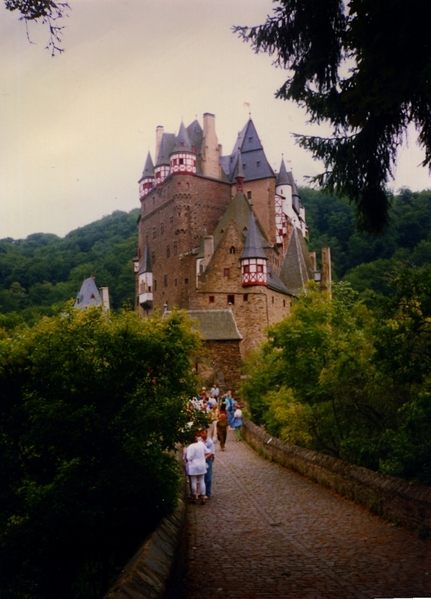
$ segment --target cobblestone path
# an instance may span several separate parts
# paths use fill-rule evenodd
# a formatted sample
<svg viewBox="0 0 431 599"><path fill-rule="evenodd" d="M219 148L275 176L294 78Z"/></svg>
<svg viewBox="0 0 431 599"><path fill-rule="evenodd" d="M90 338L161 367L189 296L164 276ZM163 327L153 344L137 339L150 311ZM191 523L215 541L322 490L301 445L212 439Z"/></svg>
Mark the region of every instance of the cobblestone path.
<svg viewBox="0 0 431 599"><path fill-rule="evenodd" d="M213 497L204 505L189 505L189 569L185 582L184 599L212 599L216 597L235 599L267 598L306 599L349 599L431 597L431 540L423 540L408 530L393 526L368 513L363 509L299 475L261 458L243 442L235 442L233 433L229 432L226 452L221 452L217 443L214 467Z"/></svg>

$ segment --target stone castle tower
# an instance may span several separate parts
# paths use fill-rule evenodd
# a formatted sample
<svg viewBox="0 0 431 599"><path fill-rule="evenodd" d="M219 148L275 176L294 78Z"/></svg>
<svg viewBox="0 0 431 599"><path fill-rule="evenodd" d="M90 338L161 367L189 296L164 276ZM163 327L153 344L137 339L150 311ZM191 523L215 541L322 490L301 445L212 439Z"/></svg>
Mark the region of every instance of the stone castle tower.
<svg viewBox="0 0 431 599"><path fill-rule="evenodd" d="M148 154L139 184L140 210L138 255L135 261L136 285L136 307L145 318L154 308L163 311L176 306L188 310L200 321L203 333L208 342L219 342L218 361L222 362L220 344L226 349L231 341L231 365L235 351L244 358L264 336L264 328L288 315L291 299L315 273L306 245L307 230L304 211L292 173L287 171L283 160L278 174L274 173L268 161L251 117L239 134L232 152L224 156L216 134L214 115L207 113L203 115L203 129L196 119L187 128L181 123L178 134L166 133L162 127L157 127L155 160Z"/></svg>

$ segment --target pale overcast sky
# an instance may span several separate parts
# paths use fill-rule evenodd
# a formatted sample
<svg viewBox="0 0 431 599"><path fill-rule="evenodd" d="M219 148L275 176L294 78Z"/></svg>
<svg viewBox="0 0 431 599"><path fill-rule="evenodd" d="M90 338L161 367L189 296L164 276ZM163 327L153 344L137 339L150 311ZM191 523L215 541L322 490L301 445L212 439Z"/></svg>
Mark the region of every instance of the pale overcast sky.
<svg viewBox="0 0 431 599"><path fill-rule="evenodd" d="M177 133L182 119L186 126L197 117L201 123L203 112L215 113L217 135L225 153L230 153L238 133L251 115L272 167L278 171L282 154L300 186L304 183L304 176L318 174L320 166L294 144L291 132L326 134L324 129L307 127L305 114L295 106L274 98L274 94L285 78L283 71L272 66L270 56L257 55L232 32L232 25L261 24L274 5L268 0L70 0L71 8L63 37L64 53L53 58L46 49L47 31L42 25L29 25L30 44L27 39L25 25L17 20L17 16L0 7L1 81L0 120L2 129L0 143L0 237L22 238L34 232L54 233L61 236L116 210L128 211L139 206L137 181L140 177L148 150L154 155L156 126L163 125L168 132ZM415 191L431 187L428 171L418 167L423 157L412 134L409 146L402 151L393 188L408 186Z"/></svg>

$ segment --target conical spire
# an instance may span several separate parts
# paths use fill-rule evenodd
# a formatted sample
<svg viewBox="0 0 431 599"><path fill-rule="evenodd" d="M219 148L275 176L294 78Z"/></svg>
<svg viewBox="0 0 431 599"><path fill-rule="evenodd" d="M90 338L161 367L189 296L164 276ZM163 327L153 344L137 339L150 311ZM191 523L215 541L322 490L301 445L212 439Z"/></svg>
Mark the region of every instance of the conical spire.
<svg viewBox="0 0 431 599"><path fill-rule="evenodd" d="M180 129L175 141L174 151L191 151L192 148L189 136L183 122L181 122Z"/></svg>
<svg viewBox="0 0 431 599"><path fill-rule="evenodd" d="M263 249L261 237L258 229L253 211L251 211L248 227L244 250L242 254L241 259L260 258L267 260L267 257Z"/></svg>
<svg viewBox="0 0 431 599"><path fill-rule="evenodd" d="M154 167L150 152L148 152L145 164L141 178L153 178L154 176Z"/></svg>
<svg viewBox="0 0 431 599"><path fill-rule="evenodd" d="M285 165L284 160L282 157L279 173L278 173L276 182L276 186L285 185L291 185L291 181L290 181L288 173Z"/></svg>

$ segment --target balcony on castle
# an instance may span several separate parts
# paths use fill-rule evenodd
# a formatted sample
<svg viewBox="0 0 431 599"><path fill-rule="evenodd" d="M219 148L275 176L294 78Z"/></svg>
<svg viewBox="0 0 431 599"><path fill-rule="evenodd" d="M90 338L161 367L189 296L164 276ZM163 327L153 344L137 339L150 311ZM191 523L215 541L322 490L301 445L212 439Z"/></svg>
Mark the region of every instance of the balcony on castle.
<svg viewBox="0 0 431 599"><path fill-rule="evenodd" d="M141 307L147 310L152 308L153 304L153 293L151 292L152 293L146 292L148 293L140 293L139 296L139 303Z"/></svg>

